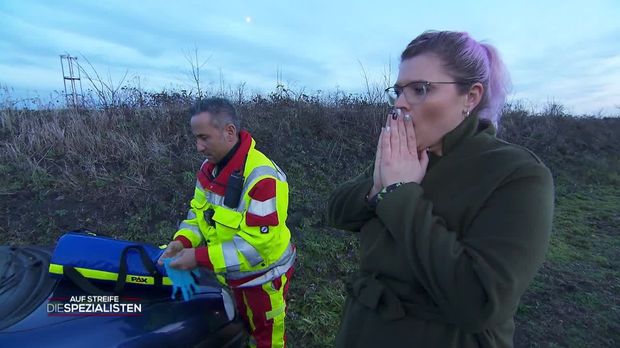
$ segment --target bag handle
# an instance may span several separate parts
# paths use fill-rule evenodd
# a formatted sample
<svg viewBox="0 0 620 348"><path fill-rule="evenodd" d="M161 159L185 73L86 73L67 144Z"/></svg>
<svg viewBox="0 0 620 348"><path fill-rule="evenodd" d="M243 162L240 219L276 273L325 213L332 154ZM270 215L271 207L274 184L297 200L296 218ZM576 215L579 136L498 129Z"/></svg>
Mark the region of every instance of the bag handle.
<svg viewBox="0 0 620 348"><path fill-rule="evenodd" d="M125 286L126 282L127 270L127 257L130 250L136 250L139 254L144 267L146 268L150 275L154 278L155 286L162 286L162 276L155 266L153 262L148 255L145 250L143 246L139 245L129 245L122 251L119 264L119 269L117 281L114 292L117 293L123 290Z"/></svg>
<svg viewBox="0 0 620 348"><path fill-rule="evenodd" d="M102 296L109 296L114 295L114 293L100 289L99 287L95 285L72 266L63 266L63 274L82 290L90 294Z"/></svg>
<svg viewBox="0 0 620 348"><path fill-rule="evenodd" d="M113 291L106 291L93 284L89 279L84 276L72 266L64 266L64 274L75 284L81 289L86 292L94 295L107 296L118 294L124 290L126 284L127 270L127 258L130 250L135 250L139 253L142 263L152 277L154 278L155 286L162 286L162 276L146 252L143 246L139 245L130 245L123 249L119 262L119 269L116 283Z"/></svg>

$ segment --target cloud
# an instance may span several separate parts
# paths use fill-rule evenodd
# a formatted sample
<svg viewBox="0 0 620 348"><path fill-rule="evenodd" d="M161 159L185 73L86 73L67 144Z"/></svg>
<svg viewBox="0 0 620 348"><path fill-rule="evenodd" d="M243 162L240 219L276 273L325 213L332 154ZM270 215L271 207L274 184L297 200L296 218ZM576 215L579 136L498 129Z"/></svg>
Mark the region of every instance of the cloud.
<svg viewBox="0 0 620 348"><path fill-rule="evenodd" d="M582 7L570 6L558 0L497 5L489 1L478 2L474 5L464 2L450 4L398 2L387 4L370 1L352 3L327 1L293 3L289 1L249 2L162 1L136 2L109 1L101 2L70 0L55 2L24 0L0 3L0 65L2 82L32 89L52 90L62 88L58 54L67 52L77 56L82 64L86 57L100 73L118 80L128 70L130 76L139 76L143 87L155 89L170 86L191 87L190 67L183 53L197 46L202 59L210 57L203 71L204 85L218 86L222 74L225 82L233 86L245 81L249 90L273 91L280 74L282 82L308 91L333 89L337 86L349 92L362 92L366 86L362 65L370 82L384 84L386 79L394 79L397 73L399 53L412 38L426 29L448 29L469 31L476 39L488 39L499 48L512 74L516 97L528 98L537 102L553 99L580 110L596 110L611 104L611 96L619 93L616 58L620 29L616 16L618 5L596 2ZM392 72L385 72L390 63Z"/></svg>
<svg viewBox="0 0 620 348"><path fill-rule="evenodd" d="M619 32L611 32L594 39L574 43L568 46L550 45L547 50L534 57L518 62L513 68L513 80L515 84L515 97L527 99L539 104L544 103L550 100L566 106L578 113L598 112L602 110L606 114L617 114L617 96L620 91L620 52L613 50L614 42L618 42Z"/></svg>

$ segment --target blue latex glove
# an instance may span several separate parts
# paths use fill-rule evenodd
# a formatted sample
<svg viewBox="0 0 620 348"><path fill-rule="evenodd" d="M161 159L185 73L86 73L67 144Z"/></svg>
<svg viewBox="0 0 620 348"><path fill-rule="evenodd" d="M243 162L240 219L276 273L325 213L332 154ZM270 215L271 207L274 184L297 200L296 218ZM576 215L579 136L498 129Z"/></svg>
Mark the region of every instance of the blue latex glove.
<svg viewBox="0 0 620 348"><path fill-rule="evenodd" d="M184 301L190 300L192 296L196 291L197 287L194 277L192 277L192 273L199 277L199 270L196 268L190 271L188 270L181 270L173 268L169 266L170 262L177 258L175 257L163 259L164 265L167 275L171 281L173 285L172 293L171 298L175 299L177 291L180 289L182 293Z"/></svg>

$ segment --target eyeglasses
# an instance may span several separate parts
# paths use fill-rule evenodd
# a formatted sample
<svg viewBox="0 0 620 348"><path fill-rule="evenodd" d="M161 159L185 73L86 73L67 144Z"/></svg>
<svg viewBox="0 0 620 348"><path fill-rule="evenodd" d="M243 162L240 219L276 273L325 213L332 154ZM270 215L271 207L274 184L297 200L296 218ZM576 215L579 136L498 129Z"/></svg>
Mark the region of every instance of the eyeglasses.
<svg viewBox="0 0 620 348"><path fill-rule="evenodd" d="M466 82L461 81L441 82L417 81L413 81L402 86L396 84L393 86L385 89L385 92L388 98L388 104L393 107L397 99L404 93L405 98L409 104L418 104L423 102L428 94L429 94L431 85L436 84L469 84Z"/></svg>

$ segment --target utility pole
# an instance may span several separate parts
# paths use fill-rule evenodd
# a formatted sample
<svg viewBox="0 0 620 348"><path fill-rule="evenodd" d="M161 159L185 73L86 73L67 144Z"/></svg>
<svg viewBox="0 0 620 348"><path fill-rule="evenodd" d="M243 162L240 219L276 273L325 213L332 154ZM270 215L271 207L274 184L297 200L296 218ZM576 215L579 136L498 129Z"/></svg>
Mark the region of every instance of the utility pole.
<svg viewBox="0 0 620 348"><path fill-rule="evenodd" d="M60 55L60 59L66 100L67 105L77 108L81 105L83 94L80 69L79 65L77 61L77 57L73 57L68 54ZM67 85L69 83L70 93L68 92ZM78 91L78 84L79 86L79 94Z"/></svg>

